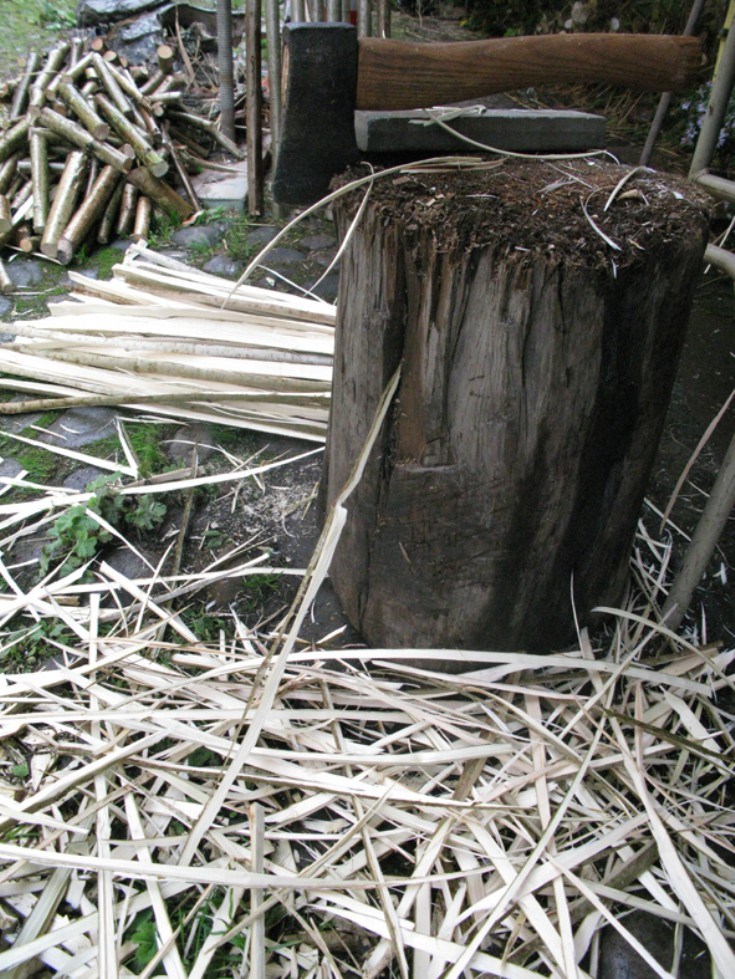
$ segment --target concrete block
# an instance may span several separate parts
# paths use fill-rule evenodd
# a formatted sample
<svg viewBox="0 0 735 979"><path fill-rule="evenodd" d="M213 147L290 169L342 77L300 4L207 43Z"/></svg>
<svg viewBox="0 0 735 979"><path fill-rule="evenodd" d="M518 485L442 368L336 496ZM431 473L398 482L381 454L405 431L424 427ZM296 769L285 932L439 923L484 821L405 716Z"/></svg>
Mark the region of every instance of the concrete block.
<svg viewBox="0 0 735 979"><path fill-rule="evenodd" d="M606 121L604 116L569 110L484 109L481 114L454 118L447 123L466 137L497 149L521 152L574 152L604 147ZM388 153L419 152L423 153L472 152L473 147L436 124L426 125L417 124L430 118L429 110L385 111L357 111L354 116L358 148L365 153Z"/></svg>
<svg viewBox="0 0 735 979"><path fill-rule="evenodd" d="M248 191L247 166L246 160L227 164L232 172L227 173L213 170L206 170L192 178L192 183L203 208L210 209L217 207L223 207L229 209L244 209Z"/></svg>

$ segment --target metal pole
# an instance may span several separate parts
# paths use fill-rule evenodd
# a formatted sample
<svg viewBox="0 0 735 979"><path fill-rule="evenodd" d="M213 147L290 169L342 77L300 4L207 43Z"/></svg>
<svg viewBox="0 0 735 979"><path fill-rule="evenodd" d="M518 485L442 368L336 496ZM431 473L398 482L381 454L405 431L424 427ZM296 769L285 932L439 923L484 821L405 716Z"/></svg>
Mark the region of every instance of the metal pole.
<svg viewBox="0 0 735 979"><path fill-rule="evenodd" d="M261 46L261 0L246 0L246 62L247 108L246 112L247 136L248 211L250 215L256 216L263 213L264 205L262 143Z"/></svg>
<svg viewBox="0 0 735 979"><path fill-rule="evenodd" d="M218 50L218 65L220 96L220 110L221 116L220 125L223 133L233 141L235 137L234 112L234 87L231 0L217 0L216 9L217 42Z"/></svg>

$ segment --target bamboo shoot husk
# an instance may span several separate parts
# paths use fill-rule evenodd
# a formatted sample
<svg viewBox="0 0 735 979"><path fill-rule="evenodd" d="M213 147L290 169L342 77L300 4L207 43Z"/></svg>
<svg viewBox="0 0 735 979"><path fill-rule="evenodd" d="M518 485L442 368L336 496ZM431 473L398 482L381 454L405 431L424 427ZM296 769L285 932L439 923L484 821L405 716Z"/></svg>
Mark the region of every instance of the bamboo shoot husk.
<svg viewBox="0 0 735 979"><path fill-rule="evenodd" d="M63 264L69 264L74 254L96 222L100 220L107 202L112 194L120 178L115 168L107 165L100 173L87 197L65 229L58 242L56 258Z"/></svg>
<svg viewBox="0 0 735 979"><path fill-rule="evenodd" d="M163 177L168 171L168 164L161 154L154 150L146 138L116 107L106 96L99 94L95 96L95 102L123 140L135 150L139 159L154 177Z"/></svg>
<svg viewBox="0 0 735 979"><path fill-rule="evenodd" d="M38 118L41 123L68 140L80 148L91 150L101 161L122 173L128 172L132 166L132 159L108 144L95 139L87 130L75 123L44 107L40 112Z"/></svg>
<svg viewBox="0 0 735 979"><path fill-rule="evenodd" d="M60 83L58 90L60 96L84 126L92 135L96 139L104 142L110 136L110 128L95 111L68 77Z"/></svg>
<svg viewBox="0 0 735 979"><path fill-rule="evenodd" d="M194 209L179 193L162 181L153 176L146 168L136 168L129 172L128 179L140 192L150 197L154 204L170 215L181 219L185 219L193 215Z"/></svg>
<svg viewBox="0 0 735 979"><path fill-rule="evenodd" d="M50 208L40 246L41 252L49 258L56 258L58 247L58 240L69 221L73 212L76 199L81 188L87 163L87 156L82 150L76 150L69 154L65 167L59 182L54 200Z"/></svg>
<svg viewBox="0 0 735 979"><path fill-rule="evenodd" d="M46 224L49 206L49 177L47 144L45 136L33 128L30 135L31 176L33 199L33 228L35 232L42 233Z"/></svg>
<svg viewBox="0 0 735 979"><path fill-rule="evenodd" d="M41 60L40 52L32 51L28 55L24 72L16 87L10 109L10 119L19 118L26 110L28 103L30 87Z"/></svg>
<svg viewBox="0 0 735 979"><path fill-rule="evenodd" d="M138 241L147 241L149 235L151 218L153 209L151 199L144 195L138 197L136 208L133 232L133 240Z"/></svg>

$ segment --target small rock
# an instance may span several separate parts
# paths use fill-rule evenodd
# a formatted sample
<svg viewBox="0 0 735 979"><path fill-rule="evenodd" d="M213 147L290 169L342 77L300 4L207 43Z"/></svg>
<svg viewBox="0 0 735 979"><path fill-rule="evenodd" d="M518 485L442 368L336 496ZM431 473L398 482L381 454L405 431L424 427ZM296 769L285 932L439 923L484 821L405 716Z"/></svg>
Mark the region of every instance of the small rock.
<svg viewBox="0 0 735 979"><path fill-rule="evenodd" d="M0 343L9 343L16 339L16 335L8 333L0 333Z"/></svg>
<svg viewBox="0 0 735 979"><path fill-rule="evenodd" d="M190 464L193 448L197 446L197 459L200 464L211 456L214 451L212 432L210 426L204 423L192 423L179 429L165 446L165 451L171 460L186 465Z"/></svg>
<svg viewBox="0 0 735 979"><path fill-rule="evenodd" d="M654 979L656 974L612 926L607 926L601 933L599 975L600 979ZM621 920L624 925L665 969L670 969L673 959L675 934L673 925L653 914L642 911L633 911ZM703 943L689 930L685 928L680 968L677 974L688 979L709 979L711 972L710 958Z"/></svg>
<svg viewBox="0 0 735 979"><path fill-rule="evenodd" d="M62 484L64 488L70 489L81 492L85 491L90 483L105 475L112 476L112 474L106 471L93 466L84 466L71 472L64 480Z"/></svg>
<svg viewBox="0 0 735 979"><path fill-rule="evenodd" d="M318 265L325 268L331 264L334 259L336 253L336 249L329 249L315 252L311 255L311 259Z"/></svg>
<svg viewBox="0 0 735 979"><path fill-rule="evenodd" d="M40 283L43 277L43 272L40 263L34 259L18 258L14 261L8 264L7 269L9 276L16 287L24 288L36 285Z"/></svg>
<svg viewBox="0 0 735 979"><path fill-rule="evenodd" d="M9 458L2 458L0 461L0 476L12 479L22 471L22 467L16 460Z"/></svg>
<svg viewBox="0 0 735 979"><path fill-rule="evenodd" d="M210 247L218 243L222 239L222 234L219 228L211 226L202 225L178 229L171 237L175 244L190 248L193 246L198 246L202 245Z"/></svg>
<svg viewBox="0 0 735 979"><path fill-rule="evenodd" d="M228 257L223 255L219 255L214 257L205 264L203 268L204 271L213 274L223 276L227 278L236 278L243 267L239 263Z"/></svg>
<svg viewBox="0 0 735 979"><path fill-rule="evenodd" d="M264 262L266 266L276 266L292 265L304 261L305 255L293 248L285 247L276 247L264 257Z"/></svg>
<svg viewBox="0 0 735 979"><path fill-rule="evenodd" d="M11 300L6 297L0 296L0 316L4 315L11 310L13 304Z"/></svg>
<svg viewBox="0 0 735 979"><path fill-rule="evenodd" d="M101 407L74 408L64 412L50 425L48 431L53 434L43 434L39 437L39 441L49 444L60 445L66 448L76 448L99 440L115 433L114 419L116 414L113 409Z"/></svg>
<svg viewBox="0 0 735 979"><path fill-rule="evenodd" d="M330 272L314 290L315 294L328 302L333 302L337 299L339 283L339 272Z"/></svg>
<svg viewBox="0 0 735 979"><path fill-rule="evenodd" d="M336 240L333 236L326 234L316 234L302 238L300 243L303 247L313 251L334 247L336 244Z"/></svg>
<svg viewBox="0 0 735 979"><path fill-rule="evenodd" d="M92 26L109 23L129 18L164 5L165 0L79 0L76 13L77 17L77 23L82 27Z"/></svg>
<svg viewBox="0 0 735 979"><path fill-rule="evenodd" d="M279 229L271 226L259 226L247 232L246 239L248 244L254 246L261 246L266 244L273 240L278 233Z"/></svg>
<svg viewBox="0 0 735 979"><path fill-rule="evenodd" d="M123 252L127 251L127 250L131 243L129 239L118 238L111 243L108 247L114 248Z"/></svg>
<svg viewBox="0 0 735 979"><path fill-rule="evenodd" d="M97 280L99 277L99 270L91 268L79 269L79 274L92 280Z"/></svg>
<svg viewBox="0 0 735 979"><path fill-rule="evenodd" d="M159 562L159 558L139 548L137 554L126 547L118 547L105 557L106 563L126 578L132 580L150 578ZM136 599L124 590L119 588L115 598L110 597L103 600L102 604L108 607L119 603L124 607L129 606Z"/></svg>

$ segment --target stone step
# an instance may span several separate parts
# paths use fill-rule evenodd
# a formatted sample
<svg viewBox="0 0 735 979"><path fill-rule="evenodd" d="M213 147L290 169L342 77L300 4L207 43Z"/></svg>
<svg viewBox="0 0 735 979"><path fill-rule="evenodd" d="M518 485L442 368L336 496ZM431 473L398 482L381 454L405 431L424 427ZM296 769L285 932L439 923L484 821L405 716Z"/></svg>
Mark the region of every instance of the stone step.
<svg viewBox="0 0 735 979"><path fill-rule="evenodd" d="M606 123L605 117L590 113L567 110L484 109L476 114L459 116L449 120L447 124L464 136L493 148L521 152L575 152L604 147ZM471 152L473 147L437 124L427 125L422 124L431 118L431 110L419 109L399 111L357 111L354 116L358 149L367 153L424 152L428 153Z"/></svg>

